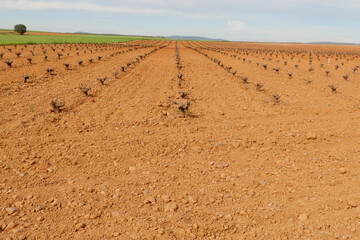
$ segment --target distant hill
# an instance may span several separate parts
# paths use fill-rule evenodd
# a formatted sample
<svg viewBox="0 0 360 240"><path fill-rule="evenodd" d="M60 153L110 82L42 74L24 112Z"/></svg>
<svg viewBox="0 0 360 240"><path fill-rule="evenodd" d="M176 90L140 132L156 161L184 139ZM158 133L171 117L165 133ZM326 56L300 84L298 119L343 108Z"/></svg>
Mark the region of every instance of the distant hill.
<svg viewBox="0 0 360 240"><path fill-rule="evenodd" d="M164 37L169 39L184 40L191 40L208 41L227 41L223 39L213 39L204 37L194 36L166 36L168 37Z"/></svg>
<svg viewBox="0 0 360 240"><path fill-rule="evenodd" d="M190 40L207 41L226 41L228 40L220 39L215 39L203 37L195 36L169 36L167 37L154 37L157 38L164 38L178 40ZM134 35L130 35L112 34L100 34L103 35L122 36L132 36ZM94 33L82 32L75 32L75 34L90 34L95 35ZM140 36L143 37L152 37L150 36Z"/></svg>
<svg viewBox="0 0 360 240"><path fill-rule="evenodd" d="M76 32L73 34L89 35L98 35L113 36L117 36L132 37L140 37L155 38L162 38L160 37L149 36L139 35L132 35L116 34L111 34L101 33L97 33L81 32Z"/></svg>
<svg viewBox="0 0 360 240"><path fill-rule="evenodd" d="M334 42L310 42L305 44L311 44L326 45L360 45L360 44L354 43L350 43Z"/></svg>

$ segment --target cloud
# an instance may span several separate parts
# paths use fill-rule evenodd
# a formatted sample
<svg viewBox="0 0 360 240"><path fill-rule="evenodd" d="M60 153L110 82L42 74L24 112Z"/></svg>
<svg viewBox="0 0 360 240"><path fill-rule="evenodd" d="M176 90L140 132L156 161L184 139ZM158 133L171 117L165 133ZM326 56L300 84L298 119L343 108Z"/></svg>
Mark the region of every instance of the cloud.
<svg viewBox="0 0 360 240"><path fill-rule="evenodd" d="M115 5L112 6L88 2L72 1L47 1L39 0L41 1L25 0L5 0L1 5L2 8L12 9L29 10L59 9L69 9L91 11L111 12L116 13L126 13L149 14L181 14L181 12L166 9L146 8L130 7L126 7Z"/></svg>
<svg viewBox="0 0 360 240"><path fill-rule="evenodd" d="M39 29L46 30L44 25L51 23L62 26L62 31L70 31L75 28L89 31L104 32L104 25L96 26L102 18L108 19L107 32L111 33L115 31L124 32L133 32L150 35L199 35L232 40L295 41L360 41L360 34L357 30L360 20L360 0L354 0L259 0L184 0L180 1L174 0L69 0L0 0L0 12L2 16L1 26L12 25L14 21L18 21L23 18L30 24ZM55 16L43 21L48 15L47 10L52 10ZM81 11L81 19L77 14ZM25 11L10 11L13 9ZM63 26L62 22L68 23Z"/></svg>
<svg viewBox="0 0 360 240"><path fill-rule="evenodd" d="M234 32L239 32L243 30L244 30L245 26L243 22L239 21L229 20L227 23L228 26L231 32L236 33Z"/></svg>

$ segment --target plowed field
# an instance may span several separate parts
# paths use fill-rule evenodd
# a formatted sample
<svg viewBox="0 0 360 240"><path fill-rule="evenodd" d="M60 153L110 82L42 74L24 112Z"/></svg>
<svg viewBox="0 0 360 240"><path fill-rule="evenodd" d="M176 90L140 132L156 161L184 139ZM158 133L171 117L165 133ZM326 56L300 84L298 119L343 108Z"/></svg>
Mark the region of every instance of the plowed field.
<svg viewBox="0 0 360 240"><path fill-rule="evenodd" d="M0 239L350 239L360 239L360 81L360 47L281 44L266 44L144 40L115 44L69 44L14 46L1 46L0 73ZM57 99L54 108L48 103Z"/></svg>

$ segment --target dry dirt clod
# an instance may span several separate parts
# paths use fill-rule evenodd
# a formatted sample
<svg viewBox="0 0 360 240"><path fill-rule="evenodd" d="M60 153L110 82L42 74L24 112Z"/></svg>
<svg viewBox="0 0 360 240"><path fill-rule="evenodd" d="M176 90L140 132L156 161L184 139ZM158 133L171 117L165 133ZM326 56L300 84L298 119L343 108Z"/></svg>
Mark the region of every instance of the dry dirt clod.
<svg viewBox="0 0 360 240"><path fill-rule="evenodd" d="M75 231L78 231L85 228L86 226L86 224L84 223L79 223L75 225Z"/></svg>
<svg viewBox="0 0 360 240"><path fill-rule="evenodd" d="M7 225L5 229L6 230L8 231L16 227L18 224L13 221L10 221Z"/></svg>
<svg viewBox="0 0 360 240"><path fill-rule="evenodd" d="M8 214L11 215L12 215L18 212L19 211L15 208L7 208L5 209Z"/></svg>
<svg viewBox="0 0 360 240"><path fill-rule="evenodd" d="M177 211L179 207L178 206L176 203L172 202L168 203L164 206L164 211L167 212L173 212Z"/></svg>
<svg viewBox="0 0 360 240"><path fill-rule="evenodd" d="M306 139L309 140L313 140L317 139L316 133L309 131L306 133Z"/></svg>
<svg viewBox="0 0 360 240"><path fill-rule="evenodd" d="M342 167L338 169L338 171L340 174L344 174L348 172L347 171L346 168Z"/></svg>
<svg viewBox="0 0 360 240"><path fill-rule="evenodd" d="M298 219L300 222L304 222L308 219L308 215L305 213L303 213L299 215Z"/></svg>

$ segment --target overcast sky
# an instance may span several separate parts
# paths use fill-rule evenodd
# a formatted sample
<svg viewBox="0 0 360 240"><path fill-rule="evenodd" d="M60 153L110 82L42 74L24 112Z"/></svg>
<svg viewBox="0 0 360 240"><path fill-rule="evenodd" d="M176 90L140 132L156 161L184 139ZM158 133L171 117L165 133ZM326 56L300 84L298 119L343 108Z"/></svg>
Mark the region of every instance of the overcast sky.
<svg viewBox="0 0 360 240"><path fill-rule="evenodd" d="M0 28L12 28L16 24L23 23L31 30L70 32L80 31L84 32L130 34L160 36L180 35L191 36L200 36L241 41L276 41L285 42L289 41L300 42L323 41L350 42L360 43L360 0L354 0L218 0L183 0L179 1L171 0L90 0L0 0Z"/></svg>

